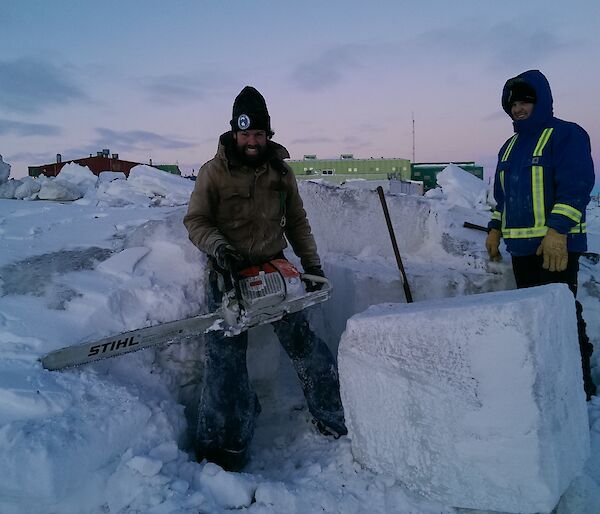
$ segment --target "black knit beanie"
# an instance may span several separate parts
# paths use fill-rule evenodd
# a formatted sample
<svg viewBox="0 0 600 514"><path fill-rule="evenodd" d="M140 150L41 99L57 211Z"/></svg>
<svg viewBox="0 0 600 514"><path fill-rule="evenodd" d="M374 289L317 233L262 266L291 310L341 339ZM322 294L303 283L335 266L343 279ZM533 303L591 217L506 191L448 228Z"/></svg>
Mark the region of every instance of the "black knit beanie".
<svg viewBox="0 0 600 514"><path fill-rule="evenodd" d="M510 90L507 101L509 106L513 103L519 101L531 103L535 104L537 99L536 90L530 85L522 80L517 80L512 84L510 86Z"/></svg>
<svg viewBox="0 0 600 514"><path fill-rule="evenodd" d="M233 132L244 130L265 130L269 136L273 135L271 128L269 115L264 97L253 87L247 85L238 95L233 103L232 119L230 123Z"/></svg>

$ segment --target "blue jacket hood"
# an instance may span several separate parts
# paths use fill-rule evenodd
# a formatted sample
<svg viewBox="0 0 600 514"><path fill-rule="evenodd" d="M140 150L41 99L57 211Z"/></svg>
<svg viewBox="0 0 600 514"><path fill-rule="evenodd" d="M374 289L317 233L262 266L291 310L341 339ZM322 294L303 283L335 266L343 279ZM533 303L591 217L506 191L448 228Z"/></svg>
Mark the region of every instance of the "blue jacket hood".
<svg viewBox="0 0 600 514"><path fill-rule="evenodd" d="M535 131L542 127L547 121L553 117L553 99L549 83L546 77L538 70L528 70L510 79L505 83L502 94L502 106L505 112L512 118L510 105L508 101L511 88L515 81L523 81L532 87L536 92L536 101L534 109L530 117L524 120L513 121L514 130L518 133L523 132Z"/></svg>

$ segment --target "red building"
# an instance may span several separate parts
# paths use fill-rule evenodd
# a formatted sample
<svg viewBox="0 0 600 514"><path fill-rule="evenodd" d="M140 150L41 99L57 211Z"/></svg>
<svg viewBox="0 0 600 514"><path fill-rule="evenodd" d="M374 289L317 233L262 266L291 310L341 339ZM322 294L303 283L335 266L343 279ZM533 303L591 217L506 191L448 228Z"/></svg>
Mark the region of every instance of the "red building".
<svg viewBox="0 0 600 514"><path fill-rule="evenodd" d="M120 160L117 153L111 155L109 149L105 149L101 152L97 152L96 156L89 155L89 157L65 161L62 161L61 155L57 153L57 159L55 163L36 166L28 166L30 176L36 177L42 174L49 177L54 177L58 175L63 167L69 163L76 163L83 166L87 166L91 170L93 174L98 175L103 171L122 172L128 177L130 170L134 167L143 163Z"/></svg>

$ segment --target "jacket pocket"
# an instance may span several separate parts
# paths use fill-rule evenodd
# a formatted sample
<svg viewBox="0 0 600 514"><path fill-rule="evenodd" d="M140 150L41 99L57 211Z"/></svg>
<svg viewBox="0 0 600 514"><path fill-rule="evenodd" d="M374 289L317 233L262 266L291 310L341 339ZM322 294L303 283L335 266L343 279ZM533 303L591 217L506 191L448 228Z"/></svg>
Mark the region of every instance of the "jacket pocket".
<svg viewBox="0 0 600 514"><path fill-rule="evenodd" d="M218 218L223 220L242 219L247 218L250 214L251 194L250 187L246 186L231 187L223 188L221 192L219 206Z"/></svg>

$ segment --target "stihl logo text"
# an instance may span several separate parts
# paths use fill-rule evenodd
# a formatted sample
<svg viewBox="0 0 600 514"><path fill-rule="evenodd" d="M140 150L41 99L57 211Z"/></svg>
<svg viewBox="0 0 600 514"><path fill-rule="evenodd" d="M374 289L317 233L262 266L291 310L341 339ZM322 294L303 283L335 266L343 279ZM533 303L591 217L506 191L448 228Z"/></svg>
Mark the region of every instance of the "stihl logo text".
<svg viewBox="0 0 600 514"><path fill-rule="evenodd" d="M88 357L112 352L122 348L130 347L139 344L138 342L134 342L134 336L121 340L116 340L112 341L102 344L91 346L88 355Z"/></svg>

